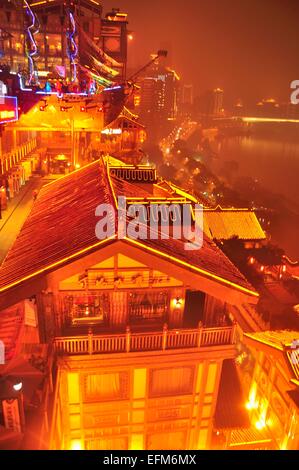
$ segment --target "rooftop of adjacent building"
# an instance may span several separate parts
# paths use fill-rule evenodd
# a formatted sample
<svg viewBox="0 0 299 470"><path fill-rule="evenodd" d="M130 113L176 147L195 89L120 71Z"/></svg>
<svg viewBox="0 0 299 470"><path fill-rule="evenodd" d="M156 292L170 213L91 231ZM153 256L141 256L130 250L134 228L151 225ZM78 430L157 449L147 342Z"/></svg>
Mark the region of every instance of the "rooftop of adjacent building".
<svg viewBox="0 0 299 470"><path fill-rule="evenodd" d="M252 333L246 333L246 336L250 337L255 340L262 343L266 344L276 349L283 351L286 346L289 347L291 346L293 342L297 340L299 343L299 332L295 330L278 330L276 331L263 331Z"/></svg>
<svg viewBox="0 0 299 470"><path fill-rule="evenodd" d="M298 330L278 330L274 331L262 331L251 333L245 333L244 338L246 342L260 349L264 347L264 350L271 353L271 349L274 356L278 351L280 357L284 360L290 375L290 381L294 384L298 386L299 374L299 334Z"/></svg>
<svg viewBox="0 0 299 470"><path fill-rule="evenodd" d="M258 220L254 211L249 209L231 208L222 208L220 205L215 208L204 208L204 231L210 238L220 240L227 240L235 236L242 240L263 240L267 237Z"/></svg>

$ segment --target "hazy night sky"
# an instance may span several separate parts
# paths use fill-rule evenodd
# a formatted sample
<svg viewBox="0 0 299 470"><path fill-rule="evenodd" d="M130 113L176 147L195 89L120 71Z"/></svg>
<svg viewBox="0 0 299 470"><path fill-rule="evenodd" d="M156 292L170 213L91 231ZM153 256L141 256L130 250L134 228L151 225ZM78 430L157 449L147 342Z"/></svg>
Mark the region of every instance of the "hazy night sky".
<svg viewBox="0 0 299 470"><path fill-rule="evenodd" d="M146 63L151 52L155 52L160 48L168 48L170 52L170 63L182 77L185 83L193 83L197 94L206 89L217 86L223 87L228 100L242 97L245 102L255 102L264 97L273 97L279 100L288 100L290 94L289 87L291 81L299 78L299 0L103 0L104 13L115 6L128 13L129 27L135 34L134 40L129 45L129 65L137 67Z"/></svg>

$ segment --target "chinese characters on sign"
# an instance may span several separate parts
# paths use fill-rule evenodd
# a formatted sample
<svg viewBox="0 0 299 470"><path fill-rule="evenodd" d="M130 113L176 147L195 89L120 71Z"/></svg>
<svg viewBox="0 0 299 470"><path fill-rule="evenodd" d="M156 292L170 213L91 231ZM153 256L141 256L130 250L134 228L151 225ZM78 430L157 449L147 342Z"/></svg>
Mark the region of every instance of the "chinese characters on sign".
<svg viewBox="0 0 299 470"><path fill-rule="evenodd" d="M17 97L5 96L0 96L0 124L5 124L11 122L17 121L18 119L18 110Z"/></svg>

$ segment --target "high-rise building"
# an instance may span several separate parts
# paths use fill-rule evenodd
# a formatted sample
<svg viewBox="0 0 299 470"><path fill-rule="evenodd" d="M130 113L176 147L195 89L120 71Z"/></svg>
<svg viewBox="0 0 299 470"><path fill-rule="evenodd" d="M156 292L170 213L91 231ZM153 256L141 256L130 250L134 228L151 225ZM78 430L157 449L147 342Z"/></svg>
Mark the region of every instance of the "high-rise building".
<svg viewBox="0 0 299 470"><path fill-rule="evenodd" d="M177 117L178 111L179 85L180 79L176 72L170 68L166 66L165 61L160 60L159 63L154 63L147 71L146 76L140 77L139 82L140 87L139 96L141 97L136 99L138 106L137 110L144 121L150 128L158 126L165 129L168 121L174 121Z"/></svg>
<svg viewBox="0 0 299 470"><path fill-rule="evenodd" d="M207 90L195 99L194 107L196 112L199 117L211 118L223 115L223 100L224 92L221 88L211 89Z"/></svg>
<svg viewBox="0 0 299 470"><path fill-rule="evenodd" d="M221 88L217 88L213 90L213 105L212 114L215 116L220 116L222 113L223 115L223 97L224 93L222 89Z"/></svg>
<svg viewBox="0 0 299 470"><path fill-rule="evenodd" d="M35 16L35 26L32 38L36 45L28 43L28 38L26 32L26 17L23 0L12 2L4 0L4 4L0 11L0 43L1 63L9 65L14 72L28 69L28 59L26 52L31 46L34 50L32 56L38 75L42 77L57 67L60 67L60 74L63 67L67 76L70 66L70 59L68 53L68 41L67 37L68 31L72 30L74 40L78 49L76 59L80 62L82 54L87 42L86 35L93 41L94 45L99 47L115 61L114 66L117 65L120 80L125 79L127 55L127 15L115 9L102 18L102 4L96 0L52 0L28 1L32 12ZM74 23L70 24L69 11L73 15Z"/></svg>
<svg viewBox="0 0 299 470"><path fill-rule="evenodd" d="M70 1L56 0L52 1L44 0L39 1L29 0L28 3L36 17L36 21L33 38L37 46L37 50L33 57L37 70L41 73L51 70L52 67L59 66L69 67L69 60L67 54L67 37L66 32L69 27L69 18L67 13L69 8L73 12L75 21L79 23L82 28L93 40L97 41L100 37L102 8L100 2L88 0L78 1ZM14 2L4 0L4 4L0 12L0 23L2 31L8 36L2 42L2 62L8 63L14 72L27 68L26 47L26 27L24 2L21 0ZM75 34L75 39L78 43L78 30Z"/></svg>
<svg viewBox="0 0 299 470"><path fill-rule="evenodd" d="M191 84L185 84L181 86L179 96L179 113L184 117L190 117L193 113L193 101L194 97L193 92L193 85Z"/></svg>

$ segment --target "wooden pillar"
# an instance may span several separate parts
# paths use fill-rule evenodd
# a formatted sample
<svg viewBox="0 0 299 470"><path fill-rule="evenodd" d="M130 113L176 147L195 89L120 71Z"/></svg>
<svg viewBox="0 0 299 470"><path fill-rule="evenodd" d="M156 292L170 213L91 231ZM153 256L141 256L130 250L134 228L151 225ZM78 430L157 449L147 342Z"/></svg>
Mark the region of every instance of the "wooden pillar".
<svg viewBox="0 0 299 470"><path fill-rule="evenodd" d="M110 293L110 311L109 322L110 326L124 326L128 324L128 305L127 292L122 291L122 292L114 291Z"/></svg>

